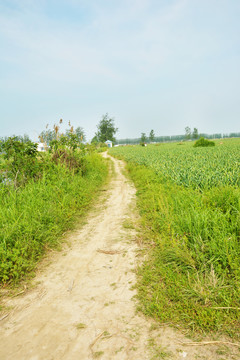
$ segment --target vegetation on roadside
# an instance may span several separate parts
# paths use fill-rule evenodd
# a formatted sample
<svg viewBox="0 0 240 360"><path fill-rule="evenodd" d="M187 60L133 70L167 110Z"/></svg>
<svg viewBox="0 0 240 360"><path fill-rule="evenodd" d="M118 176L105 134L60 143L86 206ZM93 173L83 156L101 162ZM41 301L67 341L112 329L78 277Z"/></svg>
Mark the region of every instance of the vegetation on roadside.
<svg viewBox="0 0 240 360"><path fill-rule="evenodd" d="M95 196L97 190L106 178L107 172L106 162L94 151L92 146L82 146L73 130L66 136L59 135L51 141L49 151L40 154L36 149L36 145L30 141L24 143L15 138L10 138L2 143L0 192L0 283L17 282L27 273L32 271L47 248L56 246L62 234L73 225L76 215L83 215L91 201ZM56 126L55 131L60 130Z"/></svg>
<svg viewBox="0 0 240 360"><path fill-rule="evenodd" d="M64 136L60 136L63 137L68 140L74 136L75 139L75 143L78 144L85 142L86 138L84 131L82 127L78 127L75 129L72 128L70 121L68 123L69 127L70 128L65 131L65 133L60 134ZM50 129L48 125L47 125L45 130L40 133L39 138L40 140L48 145L53 141L59 139L59 126L55 125L53 129ZM63 120L61 118L60 120L60 124L62 124Z"/></svg>
<svg viewBox="0 0 240 360"><path fill-rule="evenodd" d="M137 188L138 204L142 218L142 236L148 251L148 257L138 271L138 289L139 307L144 313L164 322L185 326L192 330L205 331L216 331L239 338L240 284L240 202L239 139L222 144L218 144L217 148L196 149L191 146L181 147L172 144L159 147L154 146L146 148L136 147L115 148L110 151L113 155L122 157L129 161L128 170Z"/></svg>

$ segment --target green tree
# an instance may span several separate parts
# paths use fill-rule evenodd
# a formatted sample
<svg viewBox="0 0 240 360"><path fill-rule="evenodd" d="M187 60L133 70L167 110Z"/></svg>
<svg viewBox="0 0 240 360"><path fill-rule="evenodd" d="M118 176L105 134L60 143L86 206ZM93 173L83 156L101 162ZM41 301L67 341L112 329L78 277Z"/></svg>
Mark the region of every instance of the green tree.
<svg viewBox="0 0 240 360"><path fill-rule="evenodd" d="M11 136L12 140L14 137L15 141L23 142L21 143L26 143L31 142L30 137L26 134L22 135L24 136L18 135L19 136L13 135ZM7 137L3 138L4 137L0 138L0 142L4 142L9 141L7 140L11 137Z"/></svg>
<svg viewBox="0 0 240 360"><path fill-rule="evenodd" d="M51 141L56 140L56 132L53 130L45 130L41 132L39 136L39 140L42 142L44 142L48 145L49 145Z"/></svg>
<svg viewBox="0 0 240 360"><path fill-rule="evenodd" d="M198 129L196 128L193 129L192 138L194 139L198 139L199 135L198 133Z"/></svg>
<svg viewBox="0 0 240 360"><path fill-rule="evenodd" d="M77 136L77 137L79 140L79 142L83 142L86 141L86 137L84 131L82 127L77 127L75 130L75 132Z"/></svg>
<svg viewBox="0 0 240 360"><path fill-rule="evenodd" d="M191 138L191 131L190 127L187 126L185 129L185 139L187 139L187 140Z"/></svg>
<svg viewBox="0 0 240 360"><path fill-rule="evenodd" d="M109 117L108 113L106 113L106 114L102 116L102 119L97 126L98 131L95 134L94 140L95 139L97 139L98 142L107 142L105 141L110 140L113 142L117 141L116 140L114 136L117 133L118 129L119 128L116 128L114 123L114 119Z"/></svg>
<svg viewBox="0 0 240 360"><path fill-rule="evenodd" d="M141 143L145 143L147 139L146 133L141 133Z"/></svg>
<svg viewBox="0 0 240 360"><path fill-rule="evenodd" d="M80 144L81 143L85 141L85 135L84 131L82 127L78 127L74 130L73 126L71 126L71 128L67 130L65 136L69 138L73 138L73 134L75 138L75 142Z"/></svg>
<svg viewBox="0 0 240 360"><path fill-rule="evenodd" d="M98 142L98 138L96 134L92 139L91 142L91 144L97 144Z"/></svg>
<svg viewBox="0 0 240 360"><path fill-rule="evenodd" d="M154 130L151 130L149 136L149 137L150 142L153 142L155 138L155 135Z"/></svg>

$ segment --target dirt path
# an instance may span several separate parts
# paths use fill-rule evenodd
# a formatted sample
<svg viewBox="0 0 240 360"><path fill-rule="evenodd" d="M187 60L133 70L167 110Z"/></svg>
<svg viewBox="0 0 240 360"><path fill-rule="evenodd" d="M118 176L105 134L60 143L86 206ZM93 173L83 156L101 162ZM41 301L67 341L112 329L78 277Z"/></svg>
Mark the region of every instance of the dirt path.
<svg viewBox="0 0 240 360"><path fill-rule="evenodd" d="M43 270L34 281L36 286L24 294L7 301L10 314L0 321L0 360L81 360L98 358L102 360L121 359L133 360L152 359L219 359L213 349L185 348L178 342L186 340L183 336L168 328L156 328L152 322L141 316L135 314L135 303L131 300L136 291L131 290L136 278L133 270L136 266L136 255L137 245L135 241L136 233L128 225L134 213L135 189L122 173L123 163L114 159L115 174L106 193L107 201L96 209L88 218L88 223L72 234L68 240L70 247L61 252L51 255L52 263Z"/></svg>

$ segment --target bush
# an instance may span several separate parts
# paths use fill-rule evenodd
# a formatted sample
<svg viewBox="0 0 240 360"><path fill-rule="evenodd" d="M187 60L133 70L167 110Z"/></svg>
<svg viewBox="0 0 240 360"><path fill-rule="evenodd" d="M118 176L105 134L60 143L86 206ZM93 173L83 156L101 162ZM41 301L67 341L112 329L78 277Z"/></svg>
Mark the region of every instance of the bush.
<svg viewBox="0 0 240 360"><path fill-rule="evenodd" d="M202 137L194 143L194 147L202 147L215 146L215 142L211 141L208 140L203 137Z"/></svg>
<svg viewBox="0 0 240 360"><path fill-rule="evenodd" d="M66 164L64 165L75 173L80 173L84 175L86 171L87 160L86 162L86 155L85 151L82 150L78 152L72 152L66 149L57 149L52 155L52 161L54 161L56 165L57 164Z"/></svg>
<svg viewBox="0 0 240 360"><path fill-rule="evenodd" d="M37 144L30 141L24 142L17 140L17 137L9 137L5 142L1 144L1 149L3 153L3 157L5 161L3 165L3 169L5 176L6 181L13 182L16 187L24 185L31 179L38 180L40 177L43 170L43 162L39 159L39 155L37 149Z"/></svg>

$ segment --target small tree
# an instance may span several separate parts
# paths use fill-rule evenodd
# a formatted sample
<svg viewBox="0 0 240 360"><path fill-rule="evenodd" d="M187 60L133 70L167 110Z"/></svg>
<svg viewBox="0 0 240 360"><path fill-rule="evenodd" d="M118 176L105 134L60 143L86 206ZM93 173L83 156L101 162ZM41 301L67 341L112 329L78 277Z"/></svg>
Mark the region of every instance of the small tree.
<svg viewBox="0 0 240 360"><path fill-rule="evenodd" d="M198 139L199 135L198 133L198 129L196 128L193 129L192 138L194 139Z"/></svg>
<svg viewBox="0 0 240 360"><path fill-rule="evenodd" d="M114 123L114 119L109 117L108 113L106 113L106 114L102 116L102 119L97 126L98 131L95 134L94 140L95 139L97 139L98 142L102 142L103 143L109 140L113 142L117 141L116 140L114 136L117 133L118 129L119 128L116 128Z"/></svg>
<svg viewBox="0 0 240 360"><path fill-rule="evenodd" d="M189 140L191 137L191 131L190 127L187 126L185 129L185 139Z"/></svg>
<svg viewBox="0 0 240 360"><path fill-rule="evenodd" d="M155 138L155 135L154 130L151 130L149 136L149 137L150 142L153 142Z"/></svg>
<svg viewBox="0 0 240 360"><path fill-rule="evenodd" d="M147 138L146 133L141 133L141 144L144 144L146 142Z"/></svg>

